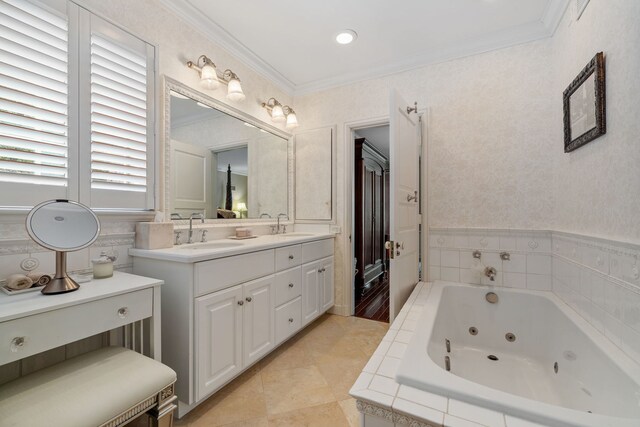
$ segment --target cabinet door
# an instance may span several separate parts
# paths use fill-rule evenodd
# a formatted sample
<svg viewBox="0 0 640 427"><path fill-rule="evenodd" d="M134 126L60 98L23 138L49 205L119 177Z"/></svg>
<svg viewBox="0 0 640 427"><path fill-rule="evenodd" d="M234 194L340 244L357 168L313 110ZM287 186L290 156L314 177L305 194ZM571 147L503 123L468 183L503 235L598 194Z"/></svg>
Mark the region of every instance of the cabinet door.
<svg viewBox="0 0 640 427"><path fill-rule="evenodd" d="M196 299L195 307L196 313L196 362L197 400L201 399L218 388L239 373L243 368L242 348L243 298L241 285L205 296Z"/></svg>
<svg viewBox="0 0 640 427"><path fill-rule="evenodd" d="M303 305L303 326L309 323L319 315L320 311L320 287L319 278L321 266L319 262L313 262L303 266L303 287L302 291Z"/></svg>
<svg viewBox="0 0 640 427"><path fill-rule="evenodd" d="M334 305L334 263L333 256L320 261L320 270L321 272L319 277L320 283L320 301L321 311L324 312Z"/></svg>
<svg viewBox="0 0 640 427"><path fill-rule="evenodd" d="M244 365L247 366L251 364L273 349L275 345L275 276L274 275L243 284L244 306Z"/></svg>

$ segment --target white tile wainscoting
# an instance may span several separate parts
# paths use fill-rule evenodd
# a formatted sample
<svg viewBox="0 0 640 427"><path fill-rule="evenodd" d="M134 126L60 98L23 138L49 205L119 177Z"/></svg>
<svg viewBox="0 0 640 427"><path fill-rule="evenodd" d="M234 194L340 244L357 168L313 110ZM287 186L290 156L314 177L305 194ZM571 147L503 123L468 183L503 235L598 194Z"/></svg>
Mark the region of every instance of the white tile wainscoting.
<svg viewBox="0 0 640 427"><path fill-rule="evenodd" d="M634 360L640 361L640 245L636 244L557 231L541 230L430 228L428 258L428 281L438 280L552 291ZM476 249L482 253L481 264L497 268L496 282L490 282L476 266L472 253ZM501 261L499 254L504 251L509 252L511 261Z"/></svg>

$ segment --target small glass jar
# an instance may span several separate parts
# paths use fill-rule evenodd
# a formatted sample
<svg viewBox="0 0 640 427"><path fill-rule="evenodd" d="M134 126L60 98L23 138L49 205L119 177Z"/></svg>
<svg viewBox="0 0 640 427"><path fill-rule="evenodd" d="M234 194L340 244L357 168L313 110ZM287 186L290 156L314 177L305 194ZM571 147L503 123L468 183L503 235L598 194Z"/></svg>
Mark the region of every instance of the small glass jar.
<svg viewBox="0 0 640 427"><path fill-rule="evenodd" d="M102 252L98 258L92 260L93 268L93 279L99 279L108 278L113 276L113 262L115 261L115 257L107 255L107 252Z"/></svg>

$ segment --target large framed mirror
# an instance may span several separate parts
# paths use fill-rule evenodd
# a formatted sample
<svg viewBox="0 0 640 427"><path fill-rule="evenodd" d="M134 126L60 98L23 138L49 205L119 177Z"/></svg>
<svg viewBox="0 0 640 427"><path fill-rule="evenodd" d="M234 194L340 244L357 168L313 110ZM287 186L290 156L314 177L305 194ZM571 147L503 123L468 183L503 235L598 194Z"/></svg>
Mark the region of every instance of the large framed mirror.
<svg viewBox="0 0 640 427"><path fill-rule="evenodd" d="M203 214L208 222L266 222L284 213L293 220L293 141L291 135L165 76L164 98L165 106L165 210L167 217L175 220L187 219L193 214Z"/></svg>

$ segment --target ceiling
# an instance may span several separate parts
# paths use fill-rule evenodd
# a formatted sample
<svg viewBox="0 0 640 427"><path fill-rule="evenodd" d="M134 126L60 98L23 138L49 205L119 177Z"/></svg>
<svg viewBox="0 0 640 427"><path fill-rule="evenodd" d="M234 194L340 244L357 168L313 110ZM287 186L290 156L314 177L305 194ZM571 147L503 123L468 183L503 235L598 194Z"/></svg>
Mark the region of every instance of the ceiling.
<svg viewBox="0 0 640 427"><path fill-rule="evenodd" d="M296 94L307 93L406 70L429 64L523 43L551 36L555 31L569 0L337 0L310 1L290 0L241 0L229 2L202 0L159 0L169 9L251 67L280 86L285 92ZM349 45L338 45L334 36L343 29L354 29L358 34L357 40ZM194 58L198 55L208 52L192 52Z"/></svg>

